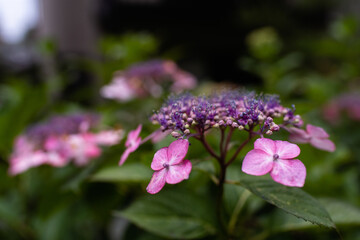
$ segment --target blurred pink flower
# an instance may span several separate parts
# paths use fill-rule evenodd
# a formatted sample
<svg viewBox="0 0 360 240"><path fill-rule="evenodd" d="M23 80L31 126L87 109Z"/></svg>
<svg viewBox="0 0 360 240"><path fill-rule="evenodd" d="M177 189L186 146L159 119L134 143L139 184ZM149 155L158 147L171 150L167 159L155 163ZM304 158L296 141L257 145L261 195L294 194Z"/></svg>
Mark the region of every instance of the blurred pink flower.
<svg viewBox="0 0 360 240"><path fill-rule="evenodd" d="M258 176L270 173L273 180L286 186L301 187L304 185L306 174L306 169L303 163L297 159L292 159L300 155L300 149L297 145L284 141L279 140L275 141L265 138L260 138L255 141L253 150L249 151L245 157L242 166L242 171L248 174Z"/></svg>
<svg viewBox="0 0 360 240"><path fill-rule="evenodd" d="M136 93L134 90L124 77L120 76L115 76L115 77L111 83L102 87L101 90L101 94L104 98L115 99L119 100L120 101L128 101L136 97Z"/></svg>
<svg viewBox="0 0 360 240"><path fill-rule="evenodd" d="M332 152L336 149L335 145L332 141L328 139L330 137L329 136L325 130L320 127L314 126L310 124L307 124L306 129L306 131L293 127L289 128L285 128L290 132L289 139L289 141L296 143L309 143L316 148L327 151Z"/></svg>
<svg viewBox="0 0 360 240"><path fill-rule="evenodd" d="M130 153L134 152L139 146L141 142L141 137L139 137L142 127L141 123L135 130L129 132L125 145L126 148L120 159L119 165L123 165Z"/></svg>
<svg viewBox="0 0 360 240"><path fill-rule="evenodd" d="M153 60L145 62L132 65L127 69L123 71L116 71L111 83L102 87L101 94L104 98L115 99L122 102L137 98L141 98L149 96L160 97L164 90L170 90L179 93L185 90L191 89L195 87L197 83L196 78L191 74L180 69L173 61L167 60Z"/></svg>
<svg viewBox="0 0 360 240"><path fill-rule="evenodd" d="M72 116L60 116L52 118L48 122L36 125L28 130L25 134L16 138L13 152L10 158L10 163L9 174L14 175L21 173L29 169L43 164L47 164L56 167L61 167L72 161L79 166L85 165L92 159L99 156L101 153L100 145L108 146L116 144L123 138L123 130L111 130L94 133L88 131L94 122L89 121L89 117L84 117L80 115L74 115Z"/></svg>
<svg viewBox="0 0 360 240"><path fill-rule="evenodd" d="M98 133L95 134L95 142L100 145L109 146L115 145L115 144L119 143L121 139L122 139L124 134L123 130L119 130L112 130L102 131Z"/></svg>
<svg viewBox="0 0 360 240"><path fill-rule="evenodd" d="M187 153L189 144L188 140L176 140L169 145L169 147L165 147L157 151L154 156L153 160L151 164L151 168L155 171L149 184L146 189L149 193L153 194L157 193L164 187L165 183L172 184L176 184L188 178L192 168L192 163L188 160L184 160Z"/></svg>
<svg viewBox="0 0 360 240"><path fill-rule="evenodd" d="M340 119L340 118L343 113L346 113L349 118L355 121L360 121L360 94L356 93L348 93L339 96L330 101L324 108L323 111L323 115L326 120L333 124L339 123Z"/></svg>
<svg viewBox="0 0 360 240"><path fill-rule="evenodd" d="M153 143L157 143L161 141L170 134L171 134L172 130L169 130L165 131L155 131L152 136L151 141Z"/></svg>
<svg viewBox="0 0 360 240"><path fill-rule="evenodd" d="M63 140L62 144L65 145L62 147L66 150L66 155L69 159L73 159L74 163L79 166L83 166L87 164L93 158L100 156L101 152L101 150L97 144L96 145L95 137L93 134L87 133L83 133L85 134L75 134L67 136L62 139Z"/></svg>

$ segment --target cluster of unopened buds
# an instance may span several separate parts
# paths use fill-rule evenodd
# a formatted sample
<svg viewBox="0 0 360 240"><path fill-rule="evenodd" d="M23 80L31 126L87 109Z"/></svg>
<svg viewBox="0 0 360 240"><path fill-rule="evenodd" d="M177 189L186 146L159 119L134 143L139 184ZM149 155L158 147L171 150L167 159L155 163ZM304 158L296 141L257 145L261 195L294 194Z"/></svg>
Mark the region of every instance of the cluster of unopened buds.
<svg viewBox="0 0 360 240"><path fill-rule="evenodd" d="M10 166L9 173L12 175L17 175L33 167L46 164L56 167L61 167L66 165L72 160L76 166L83 166L89 163L90 160L101 155L101 150L100 146L110 146L118 143L123 137L123 130L108 130L95 133L89 130L97 125L98 119L97 115L85 114L79 115L55 116L50 119L46 122L31 127L23 134L16 138L13 152L10 159Z"/></svg>
<svg viewBox="0 0 360 240"><path fill-rule="evenodd" d="M140 98L149 96L156 97L161 96L165 89L174 92L179 93L185 90L193 89L196 86L197 82L196 78L191 74L179 68L174 61L166 60L152 60L145 62L136 64L123 71L116 72L111 83L105 86L101 90L101 94L104 98L115 99L122 102L131 100L135 98ZM166 89L166 85L169 85L169 89Z"/></svg>
<svg viewBox="0 0 360 240"><path fill-rule="evenodd" d="M242 165L242 172L253 175L264 175L269 173L274 181L287 186L300 187L304 186L306 175L306 169L303 163L296 158L300 153L300 149L295 143L308 143L317 148L328 151L335 151L335 144L329 139L329 135L321 128L308 124L305 130L301 129L303 122L300 116L295 114L295 107L287 108L281 105L277 95L256 95L255 93L237 90L233 91L224 91L208 96L195 96L188 94L170 97L166 103L150 117L153 124L160 124L160 130L169 133L177 139L167 147L161 149L156 152L150 167L155 171L146 191L154 195L164 187L165 183L174 184L188 178L192 168L191 162L185 159L189 146L189 140L194 139L200 141L211 156L217 160L220 165L219 184L223 184L225 180L226 169L238 156L243 147L253 139L258 138L254 143L254 148L245 155ZM126 145L127 149L121 158L122 165L130 153L136 150L142 143L140 136L141 126L129 133ZM231 146L230 142L234 131L241 131L248 135L247 139L239 145L232 156L227 156ZM216 153L206 139L206 133L215 128L220 134L219 140L220 152ZM273 140L267 137L283 128L290 133L289 141Z"/></svg>

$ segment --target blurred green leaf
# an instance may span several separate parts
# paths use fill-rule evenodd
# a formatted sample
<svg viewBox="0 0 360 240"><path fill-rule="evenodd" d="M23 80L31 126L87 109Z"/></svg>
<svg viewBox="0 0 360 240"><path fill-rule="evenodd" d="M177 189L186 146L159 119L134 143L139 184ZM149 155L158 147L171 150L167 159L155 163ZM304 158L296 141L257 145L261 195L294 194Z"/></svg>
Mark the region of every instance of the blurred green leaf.
<svg viewBox="0 0 360 240"><path fill-rule="evenodd" d="M178 189L176 190L167 190L155 195L148 195L136 201L128 208L116 214L126 218L135 224L144 229L155 234L165 237L187 239L199 238L208 235L216 234L214 207L210 202L205 200L204 197L199 196L187 191L183 191Z"/></svg>
<svg viewBox="0 0 360 240"><path fill-rule="evenodd" d="M337 225L360 225L360 209L347 203L338 200L327 198L323 198L318 200L326 209L329 213L333 221ZM313 228L317 225L312 224L301 219L285 213L282 211L275 211L275 213L270 216L269 220L270 228L274 231L289 231L306 229Z"/></svg>
<svg viewBox="0 0 360 240"><path fill-rule="evenodd" d="M323 206L314 198L302 190L298 188L293 188L284 186L277 183L269 179L262 177L245 175L241 175L240 180L231 183L242 186L250 191L254 194L262 198L266 201L278 207L287 212L303 219L310 222L327 227L332 228L336 228L330 216Z"/></svg>
<svg viewBox="0 0 360 240"><path fill-rule="evenodd" d="M20 82L15 81L12 85L7 86L9 94L12 95L9 101L7 108L3 109L0 113L0 154L7 156L11 150L13 139L33 120L34 120L45 107L47 103L45 92L43 87L37 87L35 88L26 83Z"/></svg>
<svg viewBox="0 0 360 240"><path fill-rule="evenodd" d="M108 167L100 170L96 173L90 178L92 181L109 182L141 182L150 181L152 174L152 172L150 168L145 166L145 165L138 163L130 163L128 164L126 163L122 166L120 166Z"/></svg>
<svg viewBox="0 0 360 240"><path fill-rule="evenodd" d="M265 27L256 30L252 32L247 36L246 41L253 56L260 59L269 59L275 57L280 51L282 47L282 43L275 29L274 29L270 27Z"/></svg>

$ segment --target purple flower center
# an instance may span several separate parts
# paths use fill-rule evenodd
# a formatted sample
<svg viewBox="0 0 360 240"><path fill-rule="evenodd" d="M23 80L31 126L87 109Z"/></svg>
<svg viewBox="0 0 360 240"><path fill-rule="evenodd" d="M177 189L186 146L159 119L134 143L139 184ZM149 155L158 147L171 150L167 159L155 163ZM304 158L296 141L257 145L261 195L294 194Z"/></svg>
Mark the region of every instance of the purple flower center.
<svg viewBox="0 0 360 240"><path fill-rule="evenodd" d="M169 164L165 163L163 163L163 167L167 169L169 168Z"/></svg>
<svg viewBox="0 0 360 240"><path fill-rule="evenodd" d="M273 157L274 162L275 161L279 159L279 155L278 154L274 154Z"/></svg>

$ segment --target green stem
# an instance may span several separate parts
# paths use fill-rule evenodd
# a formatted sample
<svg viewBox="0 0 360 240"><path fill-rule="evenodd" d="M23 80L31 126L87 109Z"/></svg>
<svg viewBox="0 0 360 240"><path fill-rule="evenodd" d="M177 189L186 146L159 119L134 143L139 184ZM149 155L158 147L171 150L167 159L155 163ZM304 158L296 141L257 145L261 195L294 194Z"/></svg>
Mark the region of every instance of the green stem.
<svg viewBox="0 0 360 240"><path fill-rule="evenodd" d="M226 158L226 157L230 141L231 140L232 134L234 130L233 128L230 128L229 132L227 136L226 143L225 141L225 146L223 151L224 151L223 155L225 160Z"/></svg>
<svg viewBox="0 0 360 240"><path fill-rule="evenodd" d="M249 137L240 145L234 154L231 158L226 164L226 166L229 166L236 158L240 152L245 146L252 138L253 135L252 130L251 128L249 132Z"/></svg>
<svg viewBox="0 0 360 240"><path fill-rule="evenodd" d="M242 193L239 197L239 199L231 216L228 226L228 230L229 234L233 234L233 232L235 228L238 217L247 200L251 194L248 190L244 189Z"/></svg>
<svg viewBox="0 0 360 240"><path fill-rule="evenodd" d="M225 224L223 220L222 211L222 203L223 199L224 185L226 177L226 169L227 167L225 163L225 159L223 158L219 158L220 169L218 189L216 206L216 210L218 219L222 229L222 232L226 234L226 228Z"/></svg>

